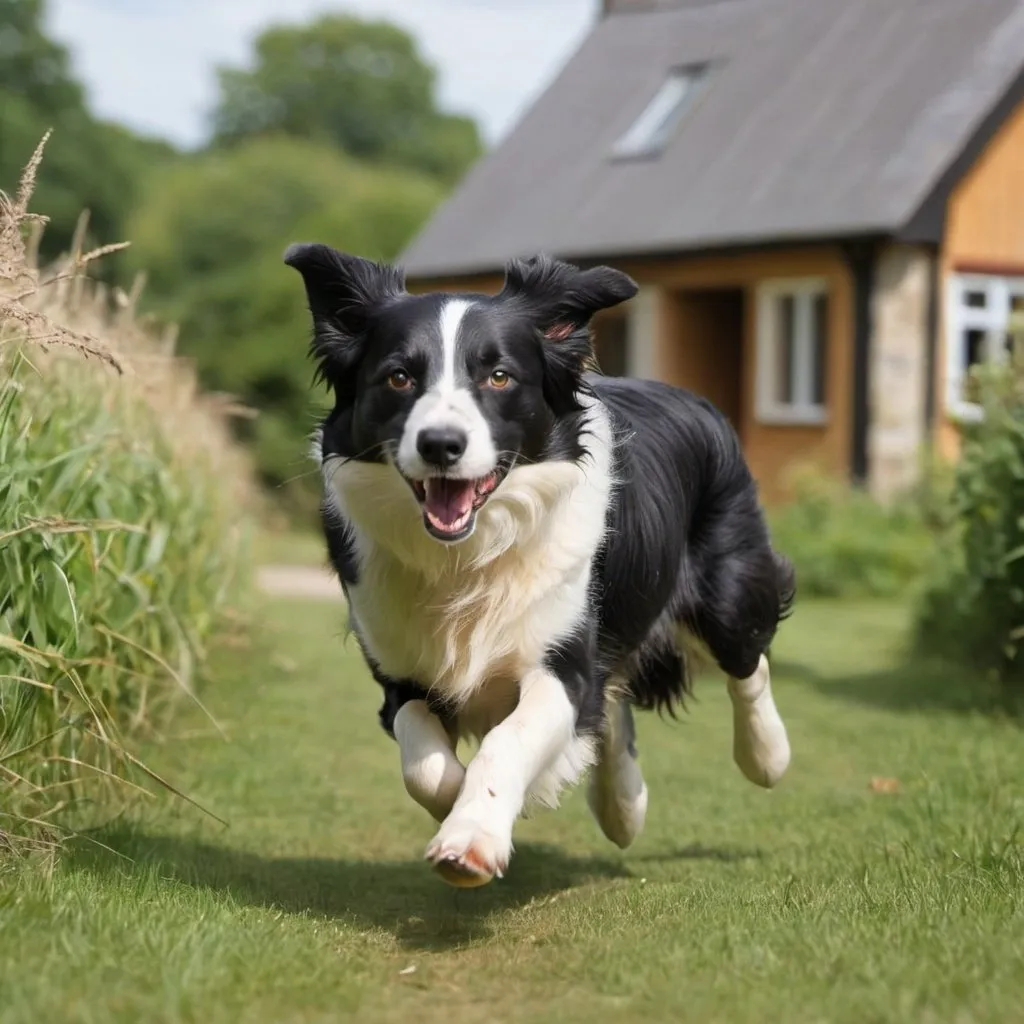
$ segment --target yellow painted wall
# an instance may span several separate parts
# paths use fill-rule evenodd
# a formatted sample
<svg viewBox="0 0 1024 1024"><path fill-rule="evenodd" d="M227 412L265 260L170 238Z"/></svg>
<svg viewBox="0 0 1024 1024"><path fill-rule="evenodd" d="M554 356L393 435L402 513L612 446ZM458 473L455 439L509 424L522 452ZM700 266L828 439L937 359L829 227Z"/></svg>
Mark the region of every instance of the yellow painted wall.
<svg viewBox="0 0 1024 1024"><path fill-rule="evenodd" d="M954 269L959 265L977 265L979 269L989 266L1024 273L1024 105L1022 105L1002 128L952 195L949 202L945 248L949 269Z"/></svg>
<svg viewBox="0 0 1024 1024"><path fill-rule="evenodd" d="M766 502L773 503L789 497L791 471L805 464L844 477L848 476L851 440L852 362L852 280L838 248L824 247L814 249L757 251L660 263L623 263L618 265L641 283L658 284L673 293L709 288L738 287L746 294L741 387L743 407L738 428L750 466ZM828 280L830 300L829 344L826 389L827 423L817 426L783 426L758 423L755 414L757 283L774 278L797 278L815 276ZM685 374L678 372L679 351L688 345L685 329L673 330L671 317L664 318L657 374L675 384L690 386Z"/></svg>

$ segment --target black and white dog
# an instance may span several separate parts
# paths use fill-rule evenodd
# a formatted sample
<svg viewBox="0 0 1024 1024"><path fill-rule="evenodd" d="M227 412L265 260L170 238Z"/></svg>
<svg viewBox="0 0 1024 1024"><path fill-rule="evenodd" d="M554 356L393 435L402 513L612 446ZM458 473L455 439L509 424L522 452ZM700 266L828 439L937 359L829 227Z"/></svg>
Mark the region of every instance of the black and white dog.
<svg viewBox="0 0 1024 1024"><path fill-rule="evenodd" d="M384 696L380 722L397 741L406 789L441 824L425 855L449 883L472 887L502 875L510 860L514 823L530 802L555 806L559 791L591 769L587 800L605 836L625 848L644 825L648 794L637 761L631 708L671 710L689 691L687 657L702 649L726 672L734 713L734 759L749 780L770 788L790 762L787 733L772 699L766 651L795 594L790 564L772 550L754 485L732 428L706 400L661 383L609 378L591 372L590 320L596 312L631 298L638 288L626 274L604 267L585 270L544 257L509 263L500 294L408 294L401 271L308 243L290 247L284 261L302 274L313 321L312 355L336 402L314 442L324 481L322 517L329 552L348 601L352 628ZM460 736L480 739L479 750L464 768L455 754Z"/></svg>

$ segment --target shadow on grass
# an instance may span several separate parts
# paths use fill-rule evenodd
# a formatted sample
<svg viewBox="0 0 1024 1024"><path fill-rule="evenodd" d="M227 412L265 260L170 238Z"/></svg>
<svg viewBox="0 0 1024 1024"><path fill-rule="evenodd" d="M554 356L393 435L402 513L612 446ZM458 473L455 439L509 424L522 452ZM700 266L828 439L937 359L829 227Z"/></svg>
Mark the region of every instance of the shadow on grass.
<svg viewBox="0 0 1024 1024"><path fill-rule="evenodd" d="M380 928L392 934L406 948L441 952L491 935L491 915L597 881L634 877L624 862L608 858L575 858L548 844L517 844L514 867L507 878L471 892L448 887L420 860L390 861L314 858L271 858L215 845L192 838L150 834L128 829L98 833L91 837L111 849L105 850L93 841L72 843L66 857L72 870L126 875L156 871L160 875L195 887L228 894L242 904L348 921L359 929ZM760 851L722 849L697 845L635 858L640 861L709 860L727 863L761 856Z"/></svg>
<svg viewBox="0 0 1024 1024"><path fill-rule="evenodd" d="M153 835L126 830L96 834L92 837L123 856L119 857L90 842L73 843L68 852L71 869L100 873L133 874L157 870L159 876L230 895L241 903L349 921L359 928L381 928L391 933L406 947L425 950L445 950L490 935L489 915L595 881L632 876L623 863L606 858L572 858L551 845L517 844L514 869L507 878L472 892L448 888L421 860L389 861L313 858L269 858L184 837Z"/></svg>
<svg viewBox="0 0 1024 1024"><path fill-rule="evenodd" d="M746 860L760 860L765 856L760 849L751 849L716 847L708 847L697 842L684 847L679 847L669 851L640 854L633 854L630 858L631 862L638 863L671 862L675 861L696 860L716 861L722 863L735 863Z"/></svg>
<svg viewBox="0 0 1024 1024"><path fill-rule="evenodd" d="M940 711L1019 717L1022 708L995 686L968 669L934 662L909 660L897 667L878 672L846 675L824 675L805 664L775 660L772 673L778 678L789 678L805 683L822 695L866 706L900 712Z"/></svg>

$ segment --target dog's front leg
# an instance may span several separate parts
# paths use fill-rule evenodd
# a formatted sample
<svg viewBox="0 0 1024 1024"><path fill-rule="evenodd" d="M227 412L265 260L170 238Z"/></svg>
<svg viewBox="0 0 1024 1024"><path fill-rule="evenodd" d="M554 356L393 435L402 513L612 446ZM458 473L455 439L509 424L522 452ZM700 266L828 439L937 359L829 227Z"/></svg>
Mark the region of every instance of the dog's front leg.
<svg viewBox="0 0 1024 1024"><path fill-rule="evenodd" d="M394 718L393 732L400 751L403 779L407 792L439 822L443 821L451 811L463 782L465 771L455 753L455 740L424 700L409 700L400 707Z"/></svg>
<svg viewBox="0 0 1024 1024"><path fill-rule="evenodd" d="M518 704L511 714L484 737L479 750L466 769L465 781L453 808L425 853L445 880L456 886L471 887L485 884L505 871L512 852L512 831L530 788L542 773L553 766L575 737L576 712L560 679L545 668L532 671L522 680Z"/></svg>

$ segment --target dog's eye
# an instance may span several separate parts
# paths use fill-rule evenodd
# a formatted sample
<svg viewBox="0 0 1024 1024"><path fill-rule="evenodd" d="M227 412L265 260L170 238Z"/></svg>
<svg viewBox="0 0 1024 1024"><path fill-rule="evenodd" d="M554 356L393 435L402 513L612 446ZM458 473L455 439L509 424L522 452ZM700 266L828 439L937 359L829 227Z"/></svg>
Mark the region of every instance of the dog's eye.
<svg viewBox="0 0 1024 1024"><path fill-rule="evenodd" d="M388 385L393 389L397 391L404 391L409 390L412 386L412 379L406 371L400 369L394 371L388 376L387 381Z"/></svg>
<svg viewBox="0 0 1024 1024"><path fill-rule="evenodd" d="M489 386L496 389L505 389L511 382L511 378L508 373L502 370L495 370L490 375L488 381Z"/></svg>

